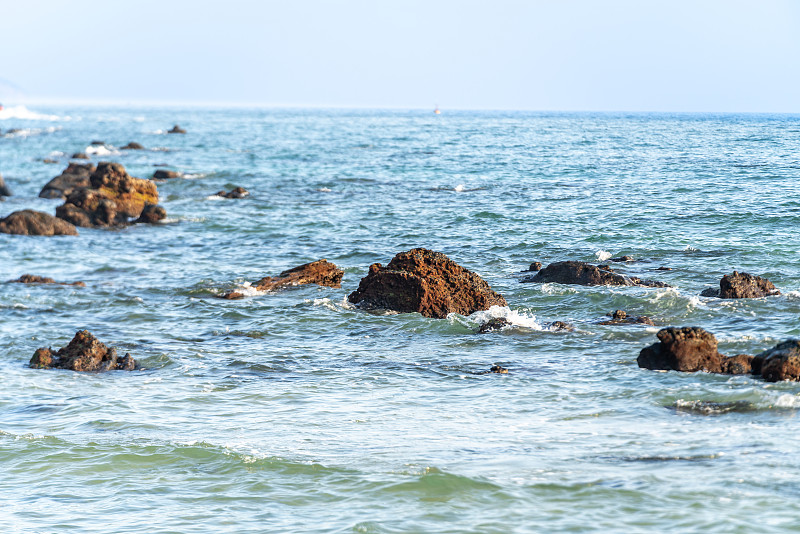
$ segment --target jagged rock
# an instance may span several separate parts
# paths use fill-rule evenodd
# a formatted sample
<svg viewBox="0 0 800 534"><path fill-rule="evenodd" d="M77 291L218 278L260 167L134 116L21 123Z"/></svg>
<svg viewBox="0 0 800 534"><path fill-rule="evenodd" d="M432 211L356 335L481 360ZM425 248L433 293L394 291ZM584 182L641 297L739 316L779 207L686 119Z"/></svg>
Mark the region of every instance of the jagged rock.
<svg viewBox="0 0 800 534"><path fill-rule="evenodd" d="M167 133L172 134L185 134L186 130L177 125L174 125L172 129L168 130Z"/></svg>
<svg viewBox="0 0 800 534"><path fill-rule="evenodd" d="M309 284L338 288L341 287L341 282L344 272L335 265L325 259L304 264L282 272L276 277L265 277L251 285L260 291L272 291L286 287ZM219 296L225 299L238 299L244 296L239 292L233 291Z"/></svg>
<svg viewBox="0 0 800 534"><path fill-rule="evenodd" d="M220 191L215 194L217 196L234 199L240 199L249 196L249 191L241 187L237 187L230 191L231 192Z"/></svg>
<svg viewBox="0 0 800 534"><path fill-rule="evenodd" d="M699 327L685 327L681 328L669 327L658 331L657 336L660 342L642 349L637 360L639 367L655 370L672 370L688 372L704 371L718 373L722 372L722 364L723 356L717 351L717 341L714 335Z"/></svg>
<svg viewBox="0 0 800 534"><path fill-rule="evenodd" d="M508 374L508 369L498 365L496 365L491 367L489 372L491 373L502 374Z"/></svg>
<svg viewBox="0 0 800 534"><path fill-rule="evenodd" d="M135 220L134 223L145 223L154 224L166 218L167 214L165 209L161 205L146 204L141 213L138 219Z"/></svg>
<svg viewBox="0 0 800 534"><path fill-rule="evenodd" d="M122 165L115 163L101 162L90 176L91 189L77 190L68 195L65 204L56 209L56 216L79 226L85 227L98 226L117 226L127 224L129 218L139 217L146 204L158 204L158 194L156 186L152 181L129 176Z"/></svg>
<svg viewBox="0 0 800 534"><path fill-rule="evenodd" d="M152 178L155 179L167 179L178 178L182 177L182 173L177 171L163 170L160 169L155 171Z"/></svg>
<svg viewBox="0 0 800 534"><path fill-rule="evenodd" d="M759 354L754 358L755 367L760 364L760 374L767 382L774 382L786 380L790 380L795 381L800 380L800 340L796 339L789 339L778 344L774 347Z"/></svg>
<svg viewBox="0 0 800 534"><path fill-rule="evenodd" d="M615 310L614 312L607 314L612 320L606 320L599 323L601 325L620 325L641 324L654 326L654 322L647 316L629 316L624 310Z"/></svg>
<svg viewBox="0 0 800 534"><path fill-rule="evenodd" d="M601 285L658 287L671 287L662 282L641 279L634 277L629 277L614 273L608 266L595 266L581 261L564 261L552 263L533 276L522 279L521 282L528 282L545 283L552 282L564 284L574 284L592 286Z"/></svg>
<svg viewBox="0 0 800 534"><path fill-rule="evenodd" d="M116 349L107 347L86 330L77 332L68 345L54 352L49 348L41 348L36 350L28 365L33 368L58 368L84 372L99 372L111 370L134 370L136 366L135 360L128 354L121 358L117 357Z"/></svg>
<svg viewBox="0 0 800 534"><path fill-rule="evenodd" d="M497 293L478 275L460 266L441 253L420 248L397 254L385 268L378 263L371 265L367 276L362 279L357 290L349 295L348 300L365 308L394 310L400 312L418 312L427 317L444 318L450 313L468 315L480 310L486 310L493 305L507 306L505 299Z"/></svg>
<svg viewBox="0 0 800 534"><path fill-rule="evenodd" d="M530 264L528 271L536 272L541 270L543 266L541 262L535 261Z"/></svg>
<svg viewBox="0 0 800 534"><path fill-rule="evenodd" d="M121 150L142 150L146 147L136 142L130 142L126 145L121 147Z"/></svg>
<svg viewBox="0 0 800 534"><path fill-rule="evenodd" d="M5 218L0 220L0 233L23 235L40 235L44 236L63 235L79 235L74 225L45 213L32 210L21 210L10 214Z"/></svg>
<svg viewBox="0 0 800 534"><path fill-rule="evenodd" d="M780 295L780 291L768 280L764 278L746 273L739 273L735 271L730 275L724 275L720 281L720 289L708 288L702 291L700 296L711 297L716 297L726 299L749 298L756 298Z"/></svg>
<svg viewBox="0 0 800 534"><path fill-rule="evenodd" d="M508 320L502 317L495 317L497 318L492 318L488 321L482 324L479 328L478 333L481 334L487 333L493 331L499 330L507 326L510 326L511 324Z"/></svg>
<svg viewBox="0 0 800 534"><path fill-rule="evenodd" d="M0 177L0 197L7 196L12 196L12 193L10 189L5 183L3 178L1 174Z"/></svg>
<svg viewBox="0 0 800 534"><path fill-rule="evenodd" d="M90 159L88 155L82 152L77 152L79 153L74 153L71 157L71 159L79 159L86 160Z"/></svg>
<svg viewBox="0 0 800 534"><path fill-rule="evenodd" d="M56 282L53 278L38 276L36 275L24 274L17 279L8 281L8 283L38 284L47 284L70 285L80 287L85 287L85 283L80 281L70 283L66 282Z"/></svg>
<svg viewBox="0 0 800 534"><path fill-rule="evenodd" d="M753 365L754 357L750 355L742 354L741 354L730 357L724 357L721 363L721 372L724 374L738 375L751 374L759 374L753 372Z"/></svg>
<svg viewBox="0 0 800 534"><path fill-rule="evenodd" d="M86 164L70 163L68 167L58 176L54 178L47 183L39 194L39 197L46 198L57 198L66 199L67 196L76 190L87 189L91 187L90 176L97 168L91 164Z"/></svg>

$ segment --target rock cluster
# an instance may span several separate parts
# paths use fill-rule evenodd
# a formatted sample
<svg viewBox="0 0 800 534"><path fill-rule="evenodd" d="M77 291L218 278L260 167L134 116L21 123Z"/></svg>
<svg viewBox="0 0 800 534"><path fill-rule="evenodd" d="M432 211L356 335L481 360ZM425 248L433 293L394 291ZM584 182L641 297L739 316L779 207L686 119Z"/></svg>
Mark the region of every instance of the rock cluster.
<svg viewBox="0 0 800 534"><path fill-rule="evenodd" d="M240 199L249 196L249 191L242 187L236 187L229 192L225 192L224 190L219 191L214 195L226 198L235 199Z"/></svg>
<svg viewBox="0 0 800 534"><path fill-rule="evenodd" d="M671 287L662 282L641 279L634 277L624 276L616 273L607 266L597 266L579 261L563 261L550 264L533 275L520 280L524 282L545 283L552 282L564 284L572 284L592 286L602 285L625 286L663 287Z"/></svg>
<svg viewBox="0 0 800 534"><path fill-rule="evenodd" d="M458 313L466 316L480 310L488 310L492 305L507 306L505 299L497 293L478 275L460 266L441 253L421 248L417 248L396 255L385 268L378 263L370 265L368 275L362 279L357 290L349 295L349 301L366 309L386 309L404 313L417 312L427 317L444 318L450 313Z"/></svg>
<svg viewBox="0 0 800 534"><path fill-rule="evenodd" d="M127 353L123 358L118 358L116 349L107 347L85 329L77 332L69 344L55 352L49 348L38 348L29 362L30 367L42 369L58 368L84 372L100 372L112 370L134 370L136 366L135 360Z"/></svg>
<svg viewBox="0 0 800 534"><path fill-rule="evenodd" d="M63 200L73 192L79 190L91 188L90 176L97 168L92 164L88 164L70 163L68 167L62 171L61 175L54 178L45 185L39 194L39 197L46 198L59 198Z"/></svg>
<svg viewBox="0 0 800 534"><path fill-rule="evenodd" d="M732 274L723 276L720 282L720 289L710 288L703 291L700 296L715 297L725 299L756 298L780 295L780 291L767 279L747 273L740 273L735 270Z"/></svg>
<svg viewBox="0 0 800 534"><path fill-rule="evenodd" d="M48 277L44 277L36 275L24 274L17 279L8 281L8 283L38 284L46 284L69 285L80 287L85 287L85 283L80 281L70 283L68 282L57 282L53 279Z"/></svg>
<svg viewBox="0 0 800 534"><path fill-rule="evenodd" d="M44 236L65 235L69 235L76 236L78 233L74 225L46 213L30 210L20 210L12 213L4 218L0 219L0 233L23 235L40 235Z"/></svg>
<svg viewBox="0 0 800 534"><path fill-rule="evenodd" d="M344 272L335 265L325 259L304 264L282 272L277 277L265 277L251 285L260 291L272 291L286 287L309 284L338 288L340 287ZM231 291L220 297L229 300L244 298L243 293L236 291Z"/></svg>

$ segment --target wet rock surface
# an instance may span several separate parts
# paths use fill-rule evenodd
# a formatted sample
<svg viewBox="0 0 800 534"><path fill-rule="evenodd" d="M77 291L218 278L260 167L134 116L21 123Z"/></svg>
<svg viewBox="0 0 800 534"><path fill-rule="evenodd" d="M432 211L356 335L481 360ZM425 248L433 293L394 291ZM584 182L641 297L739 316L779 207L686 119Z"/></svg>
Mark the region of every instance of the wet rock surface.
<svg viewBox="0 0 800 534"><path fill-rule="evenodd" d="M85 283L80 281L72 282L58 282L51 278L28 274L24 274L17 279L8 281L8 283L38 284L45 284L68 285L80 287L85 287Z"/></svg>
<svg viewBox="0 0 800 534"><path fill-rule="evenodd" d="M416 312L430 318L444 318L450 313L458 313L466 316L481 310L486 310L493 305L507 306L505 299L497 293L478 275L460 266L441 253L421 248L397 254L385 268L378 263L371 265L368 273L360 282L358 289L349 295L349 301L367 309L385 309L405 313Z"/></svg>
<svg viewBox="0 0 800 534"><path fill-rule="evenodd" d="M287 287L310 284L337 288L341 287L341 282L344 272L335 265L325 259L321 259L314 262L307 263L282 272L277 277L265 277L251 285L260 291L273 291ZM243 294L237 290L222 294L220 298L231 300L243 298Z"/></svg>
<svg viewBox="0 0 800 534"><path fill-rule="evenodd" d="M12 196L12 193L9 187L6 184L1 174L0 176L0 197L7 196Z"/></svg>
<svg viewBox="0 0 800 534"><path fill-rule="evenodd" d="M83 372L100 372L112 370L134 370L136 366L135 360L127 353L123 358L118 358L116 349L108 347L86 330L78 331L69 344L55 352L49 348L41 348L36 350L29 363L30 367L40 369L57 368Z"/></svg>
<svg viewBox="0 0 800 534"><path fill-rule="evenodd" d="M511 324L507 319L500 317L492 318L488 321L480 325L478 332L479 334L483 334L499 330L507 326L510 326Z"/></svg>
<svg viewBox="0 0 800 534"><path fill-rule="evenodd" d="M721 372L722 358L717 349L717 341L714 335L699 327L687 327L679 328L671 327L660 330L656 335L660 342L642 349L637 360L639 367L655 370L672 370L688 372L704 371L717 373Z"/></svg>
<svg viewBox="0 0 800 534"><path fill-rule="evenodd" d="M543 266L541 262L535 261L530 264L528 271L535 272L537 272L541 270Z"/></svg>
<svg viewBox="0 0 800 534"><path fill-rule="evenodd" d="M73 192L79 190L91 188L90 176L96 169L95 165L89 164L70 163L68 167L62 171L61 175L54 178L44 186L38 197L47 198L59 198L64 199Z"/></svg>
<svg viewBox="0 0 800 534"><path fill-rule="evenodd" d="M80 152L72 154L71 159L77 159L86 160L90 159L88 155L87 154L82 152Z"/></svg>
<svg viewBox="0 0 800 534"><path fill-rule="evenodd" d="M68 222L52 216L46 213L30 210L23 210L12 213L0 221L0 233L23 235L39 235L43 236L66 235L76 236L78 233L76 227Z"/></svg>
<svg viewBox="0 0 800 534"><path fill-rule="evenodd" d="M165 170L160 169L155 171L152 178L155 179L168 179L179 178L183 176L183 174L177 171Z"/></svg>
<svg viewBox="0 0 800 534"><path fill-rule="evenodd" d="M249 196L249 191L248 191L242 187L236 187L229 192L225 192L224 190L215 193L216 196L233 199L240 199Z"/></svg>
<svg viewBox="0 0 800 534"><path fill-rule="evenodd" d="M786 380L790 380L795 381L800 380L800 340L796 339L789 339L755 356L756 365L760 366L760 372L763 378L769 382L774 382Z"/></svg>
<svg viewBox="0 0 800 534"><path fill-rule="evenodd" d="M653 326L654 322L648 316L633 316L629 315L623 310L616 310L606 315L612 318L609 320L601 321L599 325L627 325L640 324Z"/></svg>
<svg viewBox="0 0 800 534"><path fill-rule="evenodd" d="M185 134L186 130L182 128L178 125L177 124L173 126L174 127L166 132L169 134Z"/></svg>
<svg viewBox="0 0 800 534"><path fill-rule="evenodd" d="M721 278L719 289L713 288L706 289L701 292L701 296L710 297L716 297L724 299L753 298L757 298L780 295L780 291L767 279L747 273L740 273L735 271L730 275L726 275Z"/></svg>
<svg viewBox="0 0 800 534"><path fill-rule="evenodd" d="M161 205L146 204L141 213L138 219L133 222L137 224L145 223L149 224L154 224L166 219L167 214L165 209Z"/></svg>
<svg viewBox="0 0 800 534"><path fill-rule="evenodd" d="M139 143L135 142L130 142L124 146L121 147L121 150L144 150L145 147Z"/></svg>
<svg viewBox="0 0 800 534"><path fill-rule="evenodd" d="M641 279L617 274L606 265L598 266L579 261L564 261L550 264L535 275L522 279L521 282L546 283L552 282L564 284L573 284L591 286L603 285L624 286L665 287L671 287L662 282Z"/></svg>

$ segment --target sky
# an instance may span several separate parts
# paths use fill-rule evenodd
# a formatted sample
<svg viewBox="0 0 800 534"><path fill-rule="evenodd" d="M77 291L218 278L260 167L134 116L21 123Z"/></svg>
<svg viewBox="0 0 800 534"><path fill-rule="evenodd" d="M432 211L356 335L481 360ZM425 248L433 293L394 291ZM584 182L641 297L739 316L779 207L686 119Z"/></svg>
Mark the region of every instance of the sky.
<svg viewBox="0 0 800 534"><path fill-rule="evenodd" d="M800 0L637 0L527 0L403 0L340 1L280 0L139 0L135 2L68 0L3 0L0 12L0 98L34 102L224 104L305 107L408 108L556 110L572 111L800 112Z"/></svg>

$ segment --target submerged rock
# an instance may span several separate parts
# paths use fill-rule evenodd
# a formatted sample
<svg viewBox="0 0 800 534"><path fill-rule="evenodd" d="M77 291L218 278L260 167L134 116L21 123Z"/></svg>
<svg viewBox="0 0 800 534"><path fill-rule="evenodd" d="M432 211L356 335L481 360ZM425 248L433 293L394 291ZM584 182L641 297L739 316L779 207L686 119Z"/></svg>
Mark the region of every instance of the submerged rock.
<svg viewBox="0 0 800 534"><path fill-rule="evenodd" d="M722 299L755 298L780 295L780 291L776 288L772 282L764 278L746 273L739 273L735 271L730 275L724 275L720 281L720 289L709 288L702 291L700 296L724 298Z"/></svg>
<svg viewBox="0 0 800 534"><path fill-rule="evenodd" d="M545 325L546 328L552 331L566 331L570 332L575 330L574 326L568 323L561 321L554 321Z"/></svg>
<svg viewBox="0 0 800 534"><path fill-rule="evenodd" d="M146 147L136 142L130 142L126 145L121 147L121 150L142 150Z"/></svg>
<svg viewBox="0 0 800 534"><path fill-rule="evenodd" d="M63 235L71 235L76 236L78 233L74 225L46 213L30 210L21 210L10 214L5 218L0 220L0 233L23 235L40 235L44 236Z"/></svg>
<svg viewBox="0 0 800 534"><path fill-rule="evenodd" d="M508 374L508 369L498 365L495 365L491 367L489 372L491 373L500 374Z"/></svg>
<svg viewBox="0 0 800 534"><path fill-rule="evenodd" d="M613 312L606 315L612 318L611 319L600 322L599 325L622 325L641 324L653 326L654 322L647 316L631 316L622 310L616 310Z"/></svg>
<svg viewBox="0 0 800 534"><path fill-rule="evenodd" d="M7 196L12 196L12 192L11 191L5 183L4 179L3 178L1 174L0 176L0 197Z"/></svg>
<svg viewBox="0 0 800 534"><path fill-rule="evenodd" d="M338 288L340 287L344 272L335 265L325 259L315 261L281 272L277 277L265 277L251 285L259 291L272 291L286 287L309 284ZM244 298L243 293L236 291L231 291L219 297L230 300Z"/></svg>
<svg viewBox="0 0 800 534"><path fill-rule="evenodd" d="M160 169L155 171L152 178L155 179L166 179L179 178L183 176L179 171L163 170Z"/></svg>
<svg viewBox="0 0 800 534"><path fill-rule="evenodd" d="M74 153L71 157L71 159L79 159L86 160L90 159L88 155L87 154L82 152L77 152L79 153Z"/></svg>
<svg viewBox="0 0 800 534"><path fill-rule="evenodd" d="M166 219L167 214L165 209L161 205L146 204L141 213L138 219L134 220L134 224L143 223L155 224L162 220Z"/></svg>
<svg viewBox="0 0 800 534"><path fill-rule="evenodd" d="M371 265L368 273L360 282L358 289L349 295L349 301L362 307L370 309L386 309L404 313L417 312L427 317L444 318L450 313L469 315L477 311L489 309L492 305L507 306L506 300L493 290L481 277L457 264L441 253L421 248L417 248L396 255L385 268L378 263Z"/></svg>
<svg viewBox="0 0 800 534"><path fill-rule="evenodd" d="M537 272L541 270L543 266L541 262L535 261L530 264L528 271L535 272Z"/></svg>
<svg viewBox="0 0 800 534"><path fill-rule="evenodd" d="M659 287L671 287L662 282L641 279L634 277L629 277L614 273L608 266L597 266L579 261L564 261L552 263L534 275L520 280L524 282L546 283L551 282L566 284L572 284L592 286L601 285Z"/></svg>
<svg viewBox="0 0 800 534"><path fill-rule="evenodd" d="M507 326L510 326L511 324L508 320L502 317L495 317L484 323L480 325L478 332L480 334L488 333L489 332L499 330Z"/></svg>
<svg viewBox="0 0 800 534"><path fill-rule="evenodd" d="M36 275L24 274L17 279L8 281L8 283L38 284L46 284L69 285L80 287L85 287L85 283L80 281L70 283L68 282L56 282L53 278L38 276Z"/></svg>
<svg viewBox="0 0 800 534"><path fill-rule="evenodd" d="M97 226L102 227L126 225L130 218L135 218L140 216L146 204L158 204L158 194L156 186L152 181L129 176L122 165L115 163L101 162L90 176L91 189L77 190L68 195L65 204L56 208L56 216L78 226L85 227Z"/></svg>
<svg viewBox="0 0 800 534"><path fill-rule="evenodd" d="M229 192L225 192L224 190L215 193L216 196L225 197L223 198L240 199L249 196L249 191L248 191L242 187L236 187Z"/></svg>
<svg viewBox="0 0 800 534"><path fill-rule="evenodd" d="M79 190L91 188L90 176L96 169L95 165L89 164L70 163L68 167L62 171L61 175L54 178L45 185L39 194L39 197L46 198L59 198L64 199L73 192Z"/></svg>
<svg viewBox="0 0 800 534"><path fill-rule="evenodd" d="M625 255L617 258L612 258L608 261L615 262L631 262L635 261L634 257L633 257L629 255Z"/></svg>
<svg viewBox="0 0 800 534"><path fill-rule="evenodd" d="M176 124L177 125L174 125L172 129L168 130L167 133L172 134L185 134L186 130L182 128Z"/></svg>
<svg viewBox="0 0 800 534"><path fill-rule="evenodd" d="M49 348L41 348L36 350L29 363L30 367L42 369L53 368L58 368L84 372L99 372L111 370L134 370L136 366L135 360L128 354L121 358L117 357L116 349L107 347L86 330L82 330L77 333L67 346L63 347L56 352Z"/></svg>
<svg viewBox="0 0 800 534"><path fill-rule="evenodd" d="M780 343L774 347L759 354L754 358L754 367L758 366L760 369L760 373L765 380L769 382L774 382L786 380L790 380L795 381L800 380L800 340L796 339L790 339Z"/></svg>

